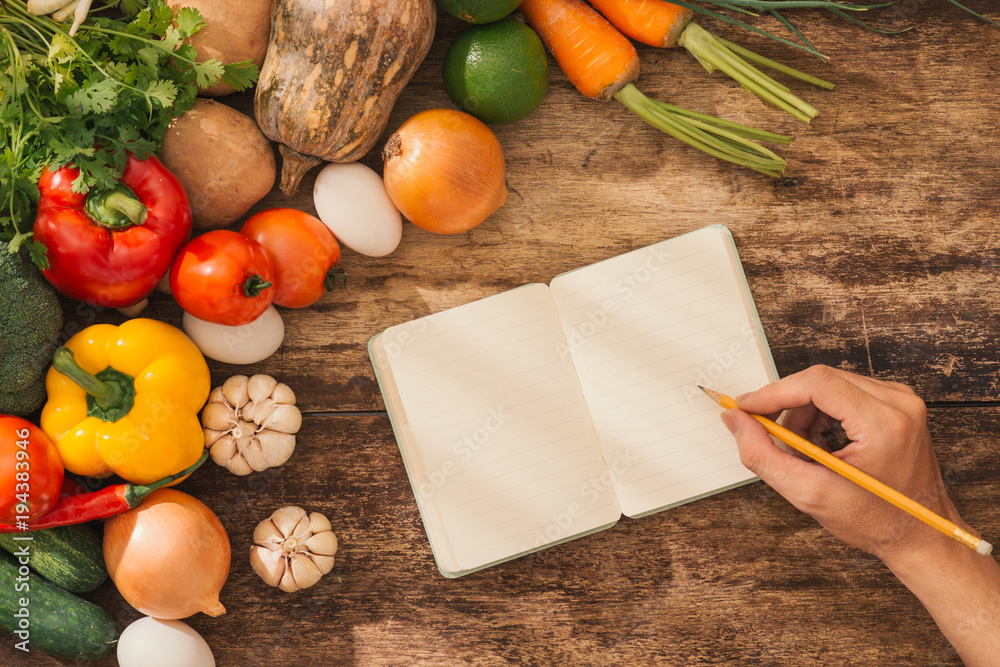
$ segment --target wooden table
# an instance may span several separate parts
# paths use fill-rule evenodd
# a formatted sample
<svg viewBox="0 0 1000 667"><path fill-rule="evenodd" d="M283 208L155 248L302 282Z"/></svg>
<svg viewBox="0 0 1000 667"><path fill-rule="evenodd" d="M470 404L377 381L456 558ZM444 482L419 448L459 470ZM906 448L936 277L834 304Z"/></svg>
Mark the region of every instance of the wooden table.
<svg viewBox="0 0 1000 667"><path fill-rule="evenodd" d="M505 207L470 233L444 238L407 225L398 251L379 260L344 251L349 286L300 311L282 311L288 333L278 354L250 368L211 363L214 385L235 374L269 373L293 387L306 414L295 454L284 467L241 478L211 464L182 486L215 508L228 530L233 549L232 572L221 594L228 614L187 620L208 640L220 666L393 665L652 665L955 665L959 660L915 598L875 559L840 543L760 482L581 539L450 582L435 567L365 349L369 337L389 326L531 282L715 222L733 230L779 371L787 375L817 362L911 384L925 398L945 479L960 512L988 538L1000 539L997 433L1000 429L1000 285L998 94L1000 62L996 30L940 0L905 0L899 10L918 30L892 38L874 35L824 13L794 13L831 64L705 19L703 25L793 66L820 74L838 84L834 92L793 86L822 113L807 126L749 97L723 75L707 76L688 53L640 47L642 91L675 104L796 136L785 178L776 180L714 160L648 127L616 103L596 103L579 96L554 65L548 98L537 112L520 123L494 128L506 152L510 198ZM266 586L248 566L252 527L285 503L325 512L342 542L336 568L313 588L291 595ZM442 15L434 48L393 111L385 136L419 110L450 105L439 77L443 55L461 25ZM138 617L109 583L87 597L111 612L122 628ZM312 172L289 199L276 191L252 210L285 205L312 211ZM70 664L34 652L28 658L0 642L0 664ZM117 313L80 310L67 303L70 324L123 321ZM179 325L181 310L160 294L145 313ZM968 0L969 6L997 16L992 2ZM363 162L382 171L375 151ZM250 99L227 100L247 111ZM116 665L111 655L94 665Z"/></svg>

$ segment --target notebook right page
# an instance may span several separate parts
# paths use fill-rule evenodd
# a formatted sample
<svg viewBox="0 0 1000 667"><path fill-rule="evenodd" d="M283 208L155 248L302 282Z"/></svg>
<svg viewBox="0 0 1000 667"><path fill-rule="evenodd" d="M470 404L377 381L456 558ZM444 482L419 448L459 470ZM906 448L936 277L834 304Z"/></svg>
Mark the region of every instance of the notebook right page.
<svg viewBox="0 0 1000 667"><path fill-rule="evenodd" d="M734 441L719 419L720 408L698 389L700 385L737 395L778 379L731 235L726 227L711 226L558 276L549 283L568 344L565 351L573 360L624 514L635 518L693 500L757 479L741 465Z"/></svg>

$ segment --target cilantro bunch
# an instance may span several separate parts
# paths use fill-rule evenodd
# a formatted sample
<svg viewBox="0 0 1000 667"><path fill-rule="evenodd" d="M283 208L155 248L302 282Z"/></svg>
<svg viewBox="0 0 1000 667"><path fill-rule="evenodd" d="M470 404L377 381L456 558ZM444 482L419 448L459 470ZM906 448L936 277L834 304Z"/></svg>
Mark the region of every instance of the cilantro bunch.
<svg viewBox="0 0 1000 667"><path fill-rule="evenodd" d="M204 26L201 16L194 8L182 8L176 14L161 0L112 0L105 6L95 8L73 38L68 35L68 26L28 12L25 0L0 0L0 240L8 242L12 252L30 238L38 196L37 182L43 168L73 164L81 170L73 189L84 193L92 187L112 187L124 171L127 150L138 155L156 153L169 122L192 107L199 86L204 88L221 80L241 91L255 82L258 69L249 61L225 66L217 60L196 62L196 49L184 41ZM41 244L32 242L32 257L41 267L47 264Z"/></svg>

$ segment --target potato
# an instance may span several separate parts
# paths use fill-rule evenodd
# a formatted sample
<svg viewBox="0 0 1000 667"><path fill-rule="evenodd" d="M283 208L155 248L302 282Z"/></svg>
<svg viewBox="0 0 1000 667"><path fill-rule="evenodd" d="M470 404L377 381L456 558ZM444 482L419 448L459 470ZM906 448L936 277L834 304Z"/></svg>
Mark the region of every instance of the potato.
<svg viewBox="0 0 1000 667"><path fill-rule="evenodd" d="M190 42L197 50L199 63L213 58L229 64L251 60L260 68L267 49L270 31L272 0L167 0L167 5L175 12L182 7L191 7L198 10L204 21L205 26L191 37ZM222 96L234 92L233 87L220 83L200 90L200 94L208 96Z"/></svg>
<svg viewBox="0 0 1000 667"><path fill-rule="evenodd" d="M159 157L162 163L179 178L186 192L192 208L194 227L200 230L219 229L233 224L272 189L276 176L276 163L272 146L252 118L219 102L199 98L192 109L173 121L164 136Z"/></svg>

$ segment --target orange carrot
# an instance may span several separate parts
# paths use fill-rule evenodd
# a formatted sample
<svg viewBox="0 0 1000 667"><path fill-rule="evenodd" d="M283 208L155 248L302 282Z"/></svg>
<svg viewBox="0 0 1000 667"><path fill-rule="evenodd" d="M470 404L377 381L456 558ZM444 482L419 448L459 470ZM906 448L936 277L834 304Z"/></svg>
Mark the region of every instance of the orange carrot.
<svg viewBox="0 0 1000 667"><path fill-rule="evenodd" d="M591 98L605 101L614 98L651 125L686 143L721 159L748 167L771 176L779 176L787 164L784 159L754 141L758 140L789 144L792 137L767 132L672 106L646 97L632 82L638 77L639 62L637 53L627 38L612 26L595 10L581 0L522 0L519 7L529 25L535 30L552 53L567 77L580 92Z"/></svg>
<svg viewBox="0 0 1000 667"><path fill-rule="evenodd" d="M678 37L693 17L693 11L667 2L639 0L589 0L591 4L612 24L628 37L652 46L669 48L676 46Z"/></svg>
<svg viewBox="0 0 1000 667"><path fill-rule="evenodd" d="M639 60L637 52L629 40L582 0L523 0L519 8L526 20L552 52L566 76L582 94L595 99L607 101L627 83L636 79L639 73Z"/></svg>
<svg viewBox="0 0 1000 667"><path fill-rule="evenodd" d="M718 68L740 83L743 88L806 122L819 113L814 107L792 94L789 89L753 67L747 60L776 70L824 88L833 89L832 84L780 64L716 37L691 20L693 14L690 10L663 0L590 0L591 4L602 13L611 24L623 33L636 40L657 47L683 46L710 72Z"/></svg>

